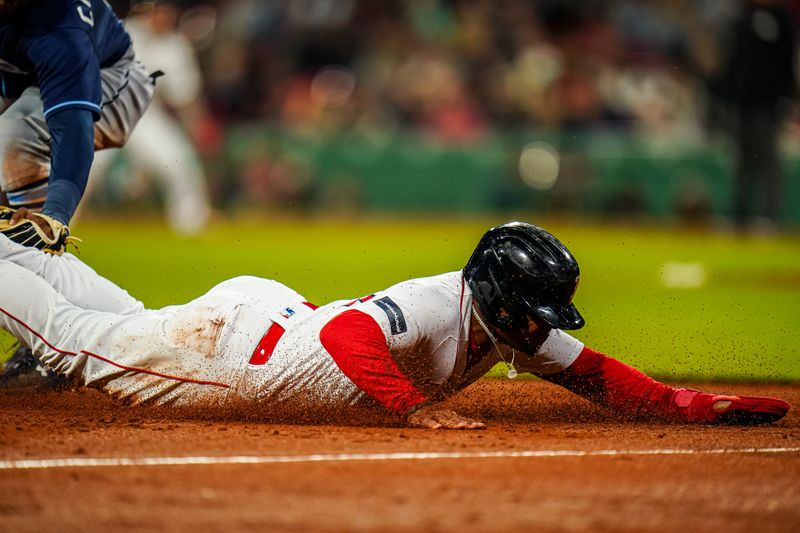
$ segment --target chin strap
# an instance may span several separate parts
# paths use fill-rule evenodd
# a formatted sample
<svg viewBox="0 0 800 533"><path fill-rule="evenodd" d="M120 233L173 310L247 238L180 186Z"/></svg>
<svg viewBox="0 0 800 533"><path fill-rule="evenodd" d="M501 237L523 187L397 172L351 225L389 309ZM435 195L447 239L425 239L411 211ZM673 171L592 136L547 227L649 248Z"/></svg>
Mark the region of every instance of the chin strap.
<svg viewBox="0 0 800 533"><path fill-rule="evenodd" d="M518 373L514 366L515 356L515 351L512 347L512 359L510 364L505 359L498 345L499 344L495 336L491 333L473 305L472 309L472 313L481 328L491 341L500 358L508 367L507 376L509 379L513 379L517 377Z"/></svg>

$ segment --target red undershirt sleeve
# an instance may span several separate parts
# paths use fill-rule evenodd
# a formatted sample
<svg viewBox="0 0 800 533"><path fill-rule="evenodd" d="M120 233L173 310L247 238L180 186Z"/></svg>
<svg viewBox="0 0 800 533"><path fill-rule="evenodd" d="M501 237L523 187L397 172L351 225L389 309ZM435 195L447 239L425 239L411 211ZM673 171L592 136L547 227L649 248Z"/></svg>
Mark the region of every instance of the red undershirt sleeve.
<svg viewBox="0 0 800 533"><path fill-rule="evenodd" d="M395 414L403 415L416 406L425 401L425 397L400 370L389 351L384 333L376 321L365 313L355 310L348 310L330 321L321 330L320 339L323 346L330 354L341 371L359 388Z"/></svg>
<svg viewBox="0 0 800 533"><path fill-rule="evenodd" d="M637 416L653 416L661 418L673 418L679 415L672 398L678 390L650 378L636 369L608 356L585 347L572 365L559 373L538 376L561 386L602 406L610 408L622 413Z"/></svg>
<svg viewBox="0 0 800 533"><path fill-rule="evenodd" d="M695 423L713 423L721 416L731 414L737 417L740 422L757 424L774 421L784 416L790 407L785 401L773 398L728 396L702 392L685 388L674 388L654 380L641 372L619 361L585 347L575 362L562 372L540 376L596 403L628 415L654 417L662 420Z"/></svg>

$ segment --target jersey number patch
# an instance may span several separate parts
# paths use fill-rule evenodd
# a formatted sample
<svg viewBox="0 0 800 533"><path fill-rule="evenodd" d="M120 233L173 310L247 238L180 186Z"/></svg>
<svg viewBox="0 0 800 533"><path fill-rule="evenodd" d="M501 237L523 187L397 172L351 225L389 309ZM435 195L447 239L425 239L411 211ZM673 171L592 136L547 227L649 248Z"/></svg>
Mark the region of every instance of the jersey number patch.
<svg viewBox="0 0 800 533"><path fill-rule="evenodd" d="M79 5L76 7L79 17L92 28L94 25L93 14L91 8L91 0L80 0L80 2L83 6Z"/></svg>
<svg viewBox="0 0 800 533"><path fill-rule="evenodd" d="M389 320L392 335L396 335L407 331L407 327L404 315L398 305L390 298L387 296L372 301L385 312Z"/></svg>

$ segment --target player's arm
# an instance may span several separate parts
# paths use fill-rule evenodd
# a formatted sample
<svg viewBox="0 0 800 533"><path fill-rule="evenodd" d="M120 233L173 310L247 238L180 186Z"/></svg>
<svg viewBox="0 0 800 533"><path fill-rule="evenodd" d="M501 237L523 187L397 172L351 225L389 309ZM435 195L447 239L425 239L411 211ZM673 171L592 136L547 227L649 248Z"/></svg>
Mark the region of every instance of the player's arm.
<svg viewBox="0 0 800 533"><path fill-rule="evenodd" d="M53 112L47 119L48 128L51 134L51 170L49 181L48 195L42 213L68 225L78 206L86 189L89 173L94 155L94 121L92 112L82 108L70 108Z"/></svg>
<svg viewBox="0 0 800 533"><path fill-rule="evenodd" d="M403 418L412 427L459 429L475 429L483 427L481 423L461 416L454 412L428 402L423 394L400 369L392 356L382 329L372 317L358 310L349 310L334 318L321 329L320 339L323 346L330 354L343 373L358 387L390 411Z"/></svg>
<svg viewBox="0 0 800 533"><path fill-rule="evenodd" d="M68 28L57 30L30 43L27 50L28 56L35 66L43 104L45 118L51 138L51 169L49 180L48 196L42 212L67 225L74 214L86 188L89 172L94 155L94 121L99 118L101 93L99 63L94 53L89 32L81 28Z"/></svg>
<svg viewBox="0 0 800 533"><path fill-rule="evenodd" d="M783 417L790 407L784 400L769 398L707 394L689 389L671 387L655 380L634 368L608 356L584 346L578 356L566 369L553 373L535 373L539 377L563 387L600 405L630 416L655 418L670 421L712 423L756 424L773 422Z"/></svg>

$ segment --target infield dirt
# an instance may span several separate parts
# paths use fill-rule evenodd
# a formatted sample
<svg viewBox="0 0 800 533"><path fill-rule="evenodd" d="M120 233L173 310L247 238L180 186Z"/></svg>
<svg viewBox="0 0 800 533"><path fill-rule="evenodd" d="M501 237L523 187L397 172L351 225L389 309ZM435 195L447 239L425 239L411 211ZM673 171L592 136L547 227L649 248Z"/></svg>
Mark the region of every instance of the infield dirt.
<svg viewBox="0 0 800 533"><path fill-rule="evenodd" d="M42 393L32 390L0 391L2 461L57 458L289 456L293 455L413 452L664 450L666 455L617 454L607 456L456 458L371 461L331 461L244 465L113 466L24 469L9 467L0 470L0 531L607 531L799 531L800 523L800 385L695 385L709 391L780 396L795 406L785 419L771 426L729 427L674 425L620 419L550 384L534 381L483 380L449 402L458 412L484 420L489 428L482 431L439 431L407 429L388 416L355 414L329 420L319 413L252 413L244 419L208 412L178 412L126 406L89 389Z"/></svg>

